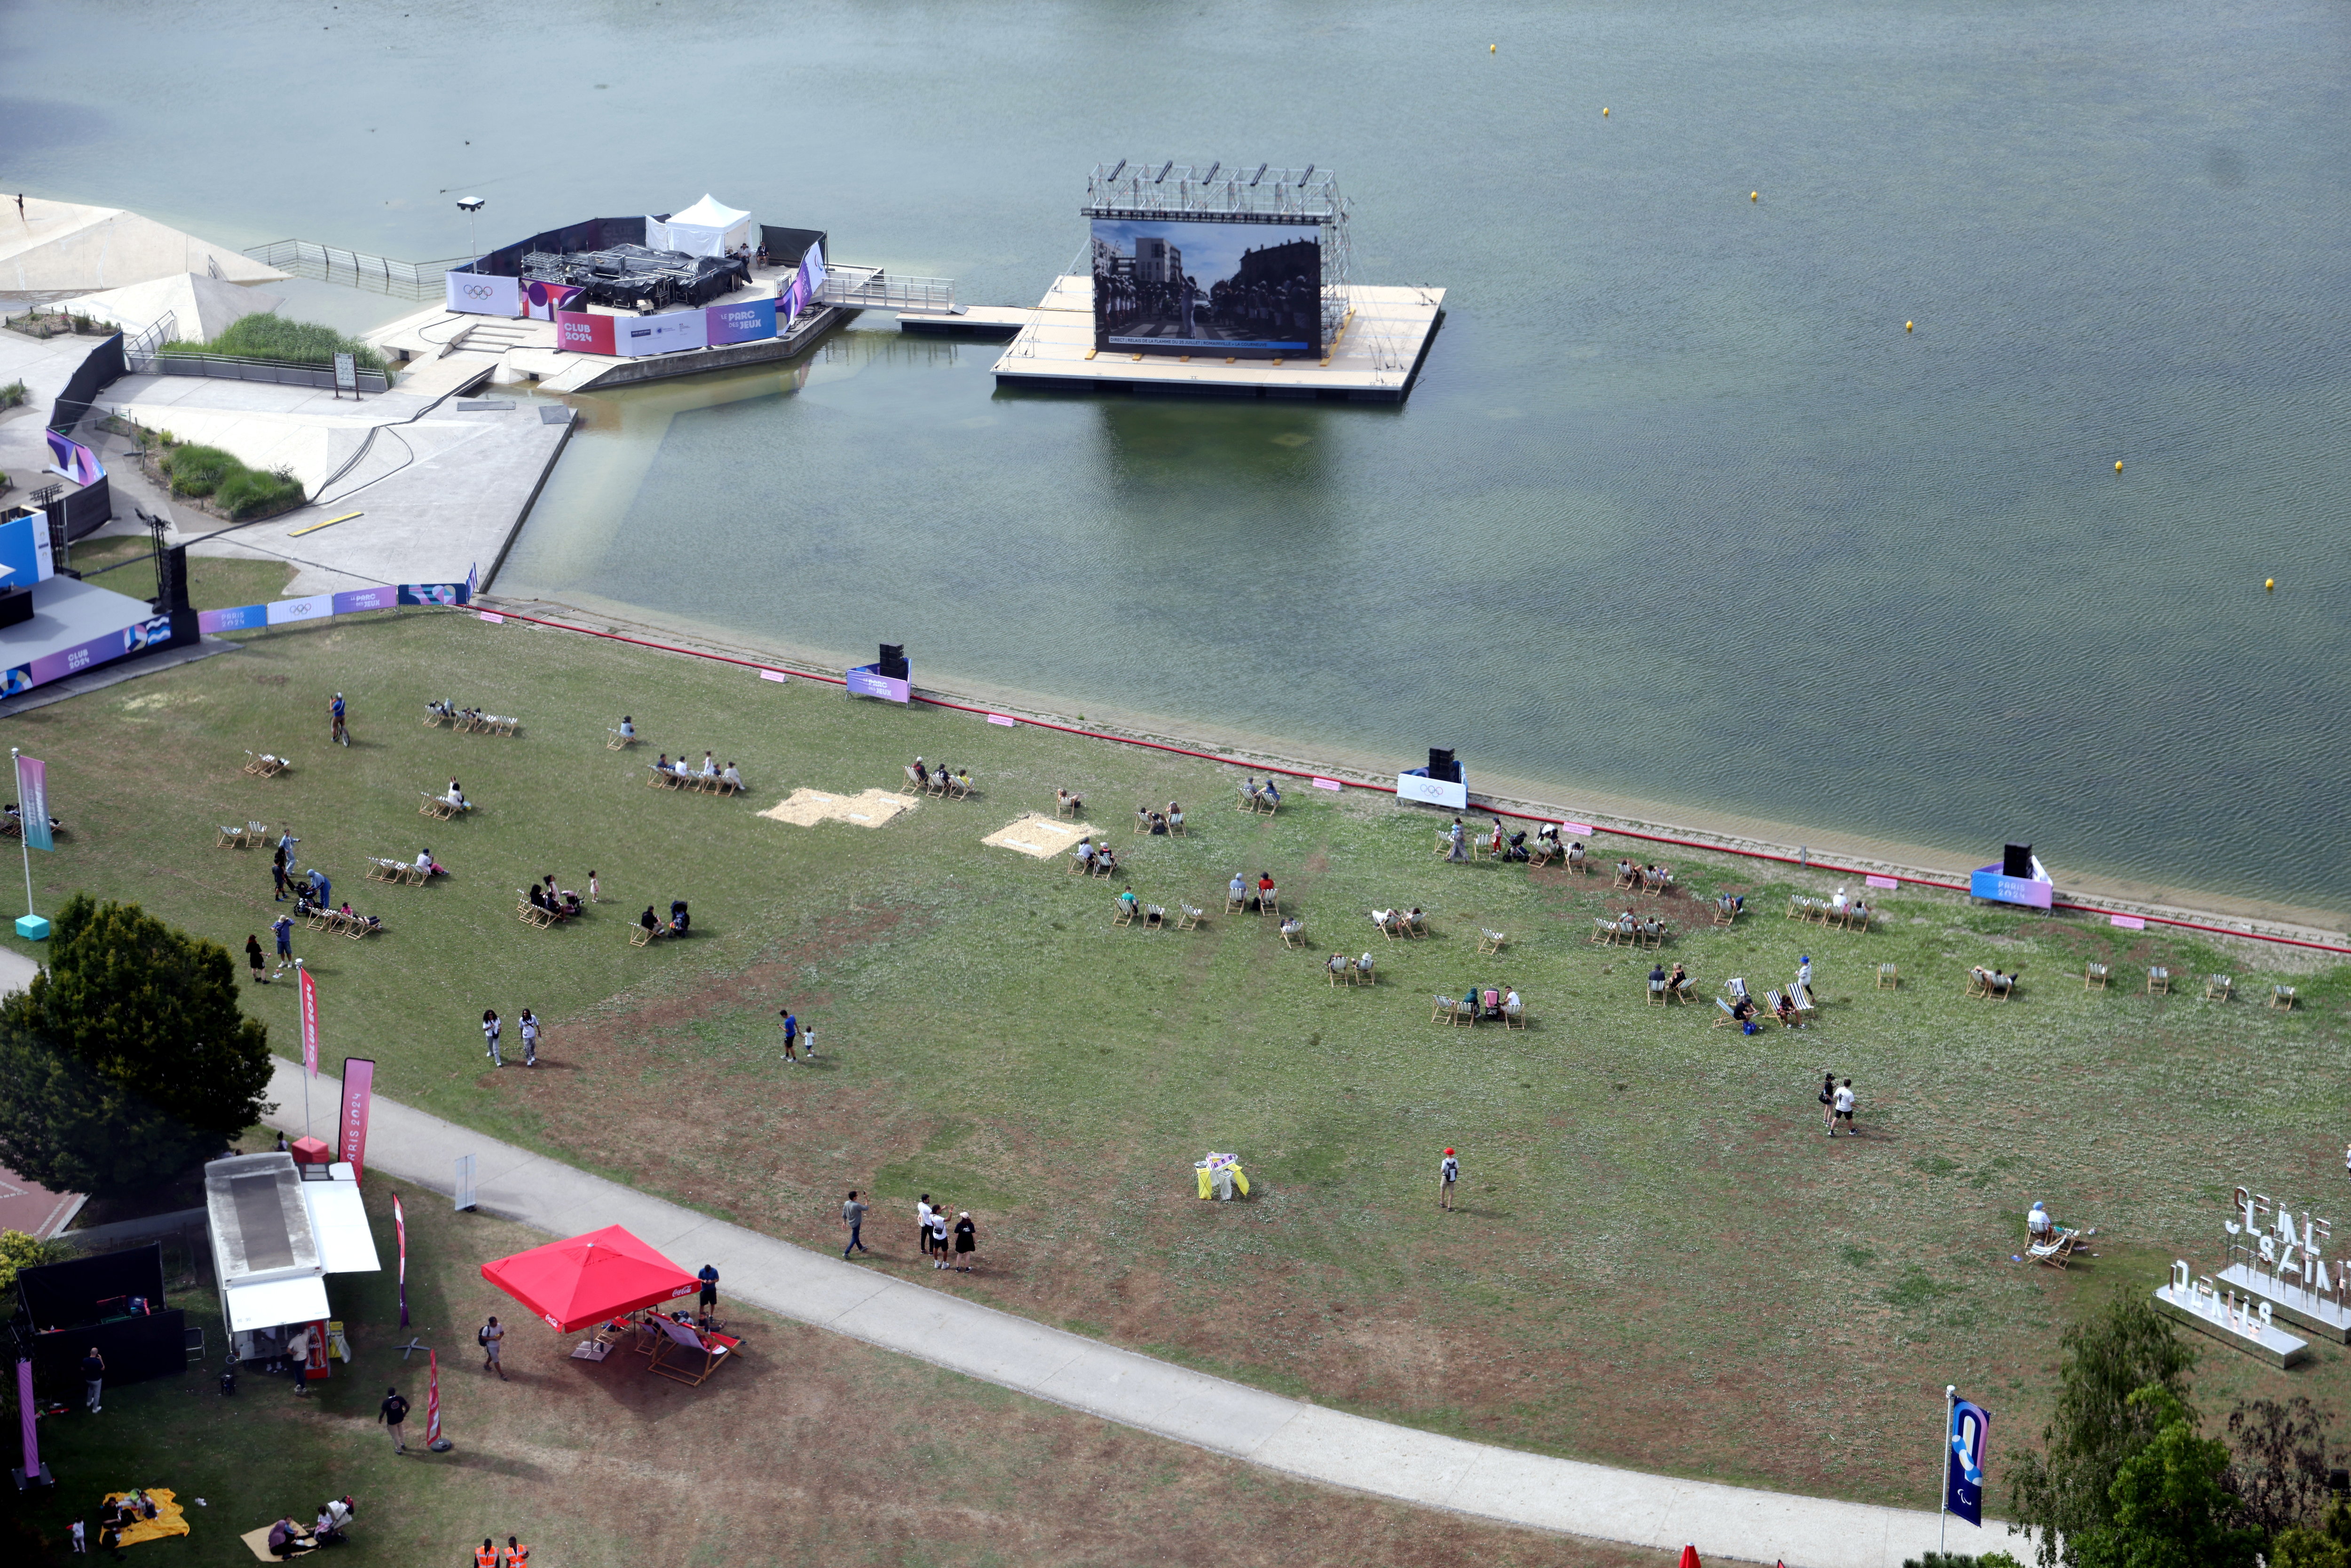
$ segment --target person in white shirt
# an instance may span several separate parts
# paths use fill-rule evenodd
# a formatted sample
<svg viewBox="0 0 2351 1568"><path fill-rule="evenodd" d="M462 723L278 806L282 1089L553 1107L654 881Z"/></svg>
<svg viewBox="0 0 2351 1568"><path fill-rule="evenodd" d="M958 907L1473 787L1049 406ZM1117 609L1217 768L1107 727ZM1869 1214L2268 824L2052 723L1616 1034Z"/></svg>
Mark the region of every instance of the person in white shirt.
<svg viewBox="0 0 2351 1568"><path fill-rule="evenodd" d="M917 1205L918 1245L925 1257L931 1254L931 1228L932 1207L929 1195L925 1193L921 1196Z"/></svg>
<svg viewBox="0 0 2351 1568"><path fill-rule="evenodd" d="M1796 979L1796 988L1803 999L1810 1000L1812 989L1812 966L1809 956L1800 957L1800 965Z"/></svg>
<svg viewBox="0 0 2351 1568"><path fill-rule="evenodd" d="M624 738L633 738L636 733L632 716L624 716L619 727L619 733Z"/></svg>
<svg viewBox="0 0 2351 1568"><path fill-rule="evenodd" d="M463 796L459 782L453 779L450 782L448 791L443 800L461 810L469 809L469 804Z"/></svg>
<svg viewBox="0 0 2351 1568"><path fill-rule="evenodd" d="M704 761L700 768L700 775L705 778L714 778L717 776L718 770L712 752L706 750Z"/></svg>
<svg viewBox="0 0 2351 1568"><path fill-rule="evenodd" d="M1843 1081L1834 1096L1832 1124L1829 1135L1834 1136L1837 1124L1843 1124L1849 1135L1857 1135L1853 1124L1855 1098L1850 1078Z"/></svg>
<svg viewBox="0 0 2351 1568"><path fill-rule="evenodd" d="M1840 886L1834 894L1830 904L1833 912L1842 914L1845 909L1847 899L1845 889Z"/></svg>
<svg viewBox="0 0 2351 1568"><path fill-rule="evenodd" d="M1371 916L1376 927L1384 932L1396 913L1392 909L1375 909L1371 912Z"/></svg>
<svg viewBox="0 0 2351 1568"><path fill-rule="evenodd" d="M2034 1200L2026 1217L2029 1239L2035 1244L2043 1243L2050 1239L2054 1228L2053 1223L2042 1200Z"/></svg>
<svg viewBox="0 0 2351 1568"><path fill-rule="evenodd" d="M421 850L414 862L414 868L423 873L427 876L443 873L443 869L432 859L428 846Z"/></svg>
<svg viewBox="0 0 2351 1568"><path fill-rule="evenodd" d="M722 777L728 785L739 790L743 786L743 781L736 764L730 761L725 769Z"/></svg>

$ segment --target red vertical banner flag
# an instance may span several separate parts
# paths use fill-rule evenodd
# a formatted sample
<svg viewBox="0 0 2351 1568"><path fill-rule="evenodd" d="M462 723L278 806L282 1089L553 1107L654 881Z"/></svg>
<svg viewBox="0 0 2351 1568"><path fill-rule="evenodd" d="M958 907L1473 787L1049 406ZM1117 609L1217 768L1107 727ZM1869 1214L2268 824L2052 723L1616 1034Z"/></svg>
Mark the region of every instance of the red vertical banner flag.
<svg viewBox="0 0 2351 1568"><path fill-rule="evenodd" d="M425 1438L428 1448L440 1440L442 1436L440 1394L437 1363L437 1352L428 1351L429 1376L426 1406L426 1423Z"/></svg>
<svg viewBox="0 0 2351 1568"><path fill-rule="evenodd" d="M403 1209L399 1197L396 1193L392 1196L392 1207L395 1228L398 1258L397 1266L397 1283L401 1326L405 1327L411 1325L405 1293L406 1239Z"/></svg>
<svg viewBox="0 0 2351 1568"><path fill-rule="evenodd" d="M304 1066L308 1076L314 1080L318 1075L319 1054L319 1035L317 997L314 978L305 967L298 970L299 1021Z"/></svg>
<svg viewBox="0 0 2351 1568"><path fill-rule="evenodd" d="M352 1166L354 1182L363 1182L365 1148L375 1062L371 1059L346 1058L343 1064L339 1158Z"/></svg>

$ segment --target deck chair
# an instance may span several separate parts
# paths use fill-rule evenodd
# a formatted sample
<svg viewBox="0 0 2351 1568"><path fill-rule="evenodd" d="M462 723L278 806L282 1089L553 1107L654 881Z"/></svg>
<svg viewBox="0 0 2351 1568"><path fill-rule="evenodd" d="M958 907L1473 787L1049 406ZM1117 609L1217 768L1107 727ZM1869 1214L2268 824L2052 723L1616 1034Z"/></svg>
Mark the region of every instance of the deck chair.
<svg viewBox="0 0 2351 1568"><path fill-rule="evenodd" d="M1860 903L1856 902L1848 907L1845 922L1846 930L1865 933L1870 927L1874 914Z"/></svg>
<svg viewBox="0 0 2351 1568"><path fill-rule="evenodd" d="M1180 914L1176 925L1177 930L1196 930L1201 928L1205 916L1205 911L1187 903L1179 903Z"/></svg>
<svg viewBox="0 0 2351 1568"><path fill-rule="evenodd" d="M2295 1004L2296 989L2293 985L2273 984L2270 1006L2273 1010L2293 1011Z"/></svg>
<svg viewBox="0 0 2351 1568"><path fill-rule="evenodd" d="M1452 841L1449 832L1437 832L1435 837L1434 853L1440 859L1449 858ZM1467 852L1465 845L1465 856Z"/></svg>
<svg viewBox="0 0 2351 1568"><path fill-rule="evenodd" d="M1898 989L1900 982L1897 965L1891 963L1882 963L1877 967L1876 989Z"/></svg>
<svg viewBox="0 0 2351 1568"><path fill-rule="evenodd" d="M742 1340L713 1330L706 1332L656 1312L652 1320L659 1336L653 1343L648 1370L689 1385L699 1385L741 1347Z"/></svg>
<svg viewBox="0 0 2351 1568"><path fill-rule="evenodd" d="M1259 895L1259 901L1258 912L1260 915L1279 915L1279 888L1269 888L1261 891Z"/></svg>
<svg viewBox="0 0 2351 1568"><path fill-rule="evenodd" d="M1506 1001L1504 1006L1503 1021L1505 1029L1526 1029L1529 1025L1522 998L1514 1007Z"/></svg>
<svg viewBox="0 0 2351 1568"><path fill-rule="evenodd" d="M443 712L437 708L428 705L423 716L423 725L427 727L438 727L445 722L454 722L454 716Z"/></svg>
<svg viewBox="0 0 2351 1568"><path fill-rule="evenodd" d="M307 928L316 931L326 931L331 928L338 916L333 910L322 907L312 911L305 919Z"/></svg>
<svg viewBox="0 0 2351 1568"><path fill-rule="evenodd" d="M1057 818L1065 815L1074 818L1077 813L1078 801L1073 798L1065 798L1057 791L1055 800L1054 814Z"/></svg>
<svg viewBox="0 0 2351 1568"><path fill-rule="evenodd" d="M1245 912L1248 893L1234 894L1228 884L1224 913L1228 915Z"/></svg>
<svg viewBox="0 0 2351 1568"><path fill-rule="evenodd" d="M642 924L632 922L628 927L630 944L633 946L643 946L651 945L654 939L662 934L663 927L646 928Z"/></svg>
<svg viewBox="0 0 2351 1568"><path fill-rule="evenodd" d="M1664 977L1650 978L1647 983L1647 1000L1651 1005L1662 1008L1667 1007L1667 981Z"/></svg>
<svg viewBox="0 0 2351 1568"><path fill-rule="evenodd" d="M355 941L361 940L379 932L381 928L381 924L363 915L344 920L340 934Z"/></svg>
<svg viewBox="0 0 2351 1568"><path fill-rule="evenodd" d="M2204 992L2204 999L2227 1001L2231 998L2233 988L2233 977L2228 975L2216 974L2208 976Z"/></svg>
<svg viewBox="0 0 2351 1568"><path fill-rule="evenodd" d="M1405 936L1415 940L1425 938L1429 935L1425 914L1416 920L1408 913L1400 918Z"/></svg>
<svg viewBox="0 0 2351 1568"><path fill-rule="evenodd" d="M1165 907L1155 904L1144 904L1142 924L1147 929L1164 929L1167 924Z"/></svg>
<svg viewBox="0 0 2351 1568"><path fill-rule="evenodd" d="M1987 986L1987 998L2007 1001L2011 999L2021 981L2021 974L2012 974L2008 976L1997 977Z"/></svg>
<svg viewBox="0 0 2351 1568"><path fill-rule="evenodd" d="M1326 960L1325 970L1330 985L1334 988L1343 984L1350 986L1353 984L1353 963L1340 955L1334 961Z"/></svg>
<svg viewBox="0 0 2351 1568"><path fill-rule="evenodd" d="M1284 946L1291 947L1304 946L1302 924L1295 929L1290 929L1286 922L1280 932Z"/></svg>
<svg viewBox="0 0 2351 1568"><path fill-rule="evenodd" d="M429 880L430 874L426 870L408 862L395 862L400 873L399 881L405 885L423 886Z"/></svg>
<svg viewBox="0 0 2351 1568"><path fill-rule="evenodd" d="M1802 920L1807 916L1807 907L1811 901L1803 896L1792 894L1787 900L1784 913L1786 918L1792 920Z"/></svg>
<svg viewBox="0 0 2351 1568"><path fill-rule="evenodd" d="M1768 992L1753 1020L1760 1024L1775 1023L1779 1021L1778 1013L1782 994L1776 988Z"/></svg>
<svg viewBox="0 0 2351 1568"><path fill-rule="evenodd" d="M1971 967L1963 996L1969 998L1980 998L1989 995L1989 986L1985 974L1977 967Z"/></svg>
<svg viewBox="0 0 2351 1568"><path fill-rule="evenodd" d="M1661 921L1643 922L1636 929L1635 937L1636 946L1646 949L1654 950L1661 947L1667 933L1665 924Z"/></svg>
<svg viewBox="0 0 2351 1568"><path fill-rule="evenodd" d="M1113 924L1114 927L1123 927L1133 924L1137 917L1140 905L1131 904L1123 899L1113 899L1115 912Z"/></svg>
<svg viewBox="0 0 2351 1568"><path fill-rule="evenodd" d="M1458 1008L1458 998L1444 995L1436 995L1434 998L1432 1021L1453 1022Z"/></svg>
<svg viewBox="0 0 2351 1568"><path fill-rule="evenodd" d="M1073 851L1066 859L1068 874L1091 875L1092 855L1081 861Z"/></svg>
<svg viewBox="0 0 2351 1568"><path fill-rule="evenodd" d="M1794 1006L1800 1020L1809 1020L1816 1016L1816 1001L1808 988L1792 987L1789 995Z"/></svg>
<svg viewBox="0 0 2351 1568"><path fill-rule="evenodd" d="M904 795L918 796L925 786L925 780L918 775L910 764L903 768L904 780L897 792Z"/></svg>
<svg viewBox="0 0 2351 1568"><path fill-rule="evenodd" d="M445 799L421 792L420 814L439 821L452 821L456 814L455 807Z"/></svg>
<svg viewBox="0 0 2351 1568"><path fill-rule="evenodd" d="M2110 977L2109 965L2095 962L2086 962L2085 971L2085 990L2104 990L2108 988Z"/></svg>
<svg viewBox="0 0 2351 1568"><path fill-rule="evenodd" d="M1509 940L1505 933L1481 927L1477 951L1480 954L1499 954Z"/></svg>
<svg viewBox="0 0 2351 1568"><path fill-rule="evenodd" d="M525 924L539 929L550 928L554 922L551 913L529 901L527 890L517 890L517 917Z"/></svg>
<svg viewBox="0 0 2351 1568"><path fill-rule="evenodd" d="M391 862L370 856L365 879L396 883L401 880L400 873L401 862Z"/></svg>
<svg viewBox="0 0 2351 1568"><path fill-rule="evenodd" d="M1709 1021L1709 1028L1737 1028L1740 1021L1734 1014L1732 1003L1726 998L1717 997L1714 1000L1719 1011L1718 1016Z"/></svg>
<svg viewBox="0 0 2351 1568"><path fill-rule="evenodd" d="M926 795L945 799L949 792L948 777L944 770L938 770L931 773L925 788Z"/></svg>
<svg viewBox="0 0 2351 1568"><path fill-rule="evenodd" d="M272 778L286 770L288 766L287 760L271 754L256 754L248 750L246 754L249 759L244 769L246 774L263 778Z"/></svg>
<svg viewBox="0 0 2351 1568"><path fill-rule="evenodd" d="M1150 832L1149 812L1145 808L1138 808L1134 818L1134 835L1138 836L1148 836Z"/></svg>
<svg viewBox="0 0 2351 1568"><path fill-rule="evenodd" d="M224 847L242 849L247 847L247 840L245 827L230 825L216 827L215 847Z"/></svg>
<svg viewBox="0 0 2351 1568"><path fill-rule="evenodd" d="M1716 898L1713 923L1719 926L1731 926L1744 907L1734 903L1726 895Z"/></svg>
<svg viewBox="0 0 2351 1568"><path fill-rule="evenodd" d="M2157 966L2147 969L2147 995L2168 995L2170 988L2170 977L2167 967Z"/></svg>
<svg viewBox="0 0 2351 1568"><path fill-rule="evenodd" d="M1593 920L1593 930L1587 940L1590 945L1603 946L1614 945L1617 934L1614 922L1594 916Z"/></svg>
<svg viewBox="0 0 2351 1568"><path fill-rule="evenodd" d="M1572 874L1587 875L1592 874L1587 853L1580 849L1573 849L1566 852L1564 862L1566 871Z"/></svg>
<svg viewBox="0 0 2351 1568"><path fill-rule="evenodd" d="M1538 839L1529 846L1529 864L1531 869L1541 868L1561 852L1555 844L1548 841Z"/></svg>
<svg viewBox="0 0 2351 1568"><path fill-rule="evenodd" d="M639 737L632 733L626 734L615 727L608 727L608 737L607 747L608 750L622 750L636 743Z"/></svg>
<svg viewBox="0 0 2351 1568"><path fill-rule="evenodd" d="M486 715L484 718L484 727L488 732L506 736L511 737L518 735L519 717Z"/></svg>
<svg viewBox="0 0 2351 1568"><path fill-rule="evenodd" d="M2029 1244L2027 1257L2035 1263L2064 1270L2079 1244L2079 1233L2071 1229L2060 1229L2048 1242Z"/></svg>
<svg viewBox="0 0 2351 1568"><path fill-rule="evenodd" d="M961 775L947 777L947 787L946 793L948 798L960 800L968 798L972 791L972 785L967 778Z"/></svg>
<svg viewBox="0 0 2351 1568"><path fill-rule="evenodd" d="M1375 925L1384 937L1391 942L1405 940L1401 912L1391 911L1385 919L1375 919Z"/></svg>
<svg viewBox="0 0 2351 1568"><path fill-rule="evenodd" d="M1614 890L1633 890L1638 887L1640 876L1638 870L1628 862L1621 862L1612 885Z"/></svg>

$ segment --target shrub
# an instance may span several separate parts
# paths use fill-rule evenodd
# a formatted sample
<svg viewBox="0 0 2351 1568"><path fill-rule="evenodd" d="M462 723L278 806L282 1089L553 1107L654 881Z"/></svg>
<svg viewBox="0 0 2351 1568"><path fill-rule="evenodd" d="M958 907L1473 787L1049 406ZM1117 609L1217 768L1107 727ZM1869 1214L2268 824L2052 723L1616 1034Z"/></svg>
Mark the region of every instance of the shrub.
<svg viewBox="0 0 2351 1568"><path fill-rule="evenodd" d="M0 385L0 411L26 402L27 396L27 387L19 380L9 383Z"/></svg>
<svg viewBox="0 0 2351 1568"><path fill-rule="evenodd" d="M336 352L350 352L360 368L379 371L386 369L381 356L363 344L325 326L294 320L266 312L245 315L213 340L206 351L217 354L278 361L298 364L330 365Z"/></svg>
<svg viewBox="0 0 2351 1568"><path fill-rule="evenodd" d="M245 471L242 464L230 454L219 448L192 444L179 446L169 453L166 464L174 495L202 497L211 497L225 482L235 475Z"/></svg>
<svg viewBox="0 0 2351 1568"><path fill-rule="evenodd" d="M289 472L283 469L266 473L242 467L220 484L213 497L215 506L233 519L241 520L267 516L300 504L305 497L303 485Z"/></svg>
<svg viewBox="0 0 2351 1568"><path fill-rule="evenodd" d="M62 1260L68 1255L68 1249L60 1244L37 1239L26 1232L10 1229L0 1231L0 1294L14 1290L18 1273L25 1269L39 1267Z"/></svg>

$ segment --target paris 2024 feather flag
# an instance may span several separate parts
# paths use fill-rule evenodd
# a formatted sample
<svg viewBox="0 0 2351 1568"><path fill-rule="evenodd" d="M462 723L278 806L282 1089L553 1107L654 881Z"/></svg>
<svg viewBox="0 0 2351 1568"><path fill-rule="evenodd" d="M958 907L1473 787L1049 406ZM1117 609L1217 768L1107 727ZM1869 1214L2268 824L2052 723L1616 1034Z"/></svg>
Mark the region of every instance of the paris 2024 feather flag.
<svg viewBox="0 0 2351 1568"><path fill-rule="evenodd" d="M1980 1527L1987 1431L1989 1425L1988 1413L1971 1402L1961 1399L1951 1404L1948 1443L1945 1509L1972 1525Z"/></svg>

